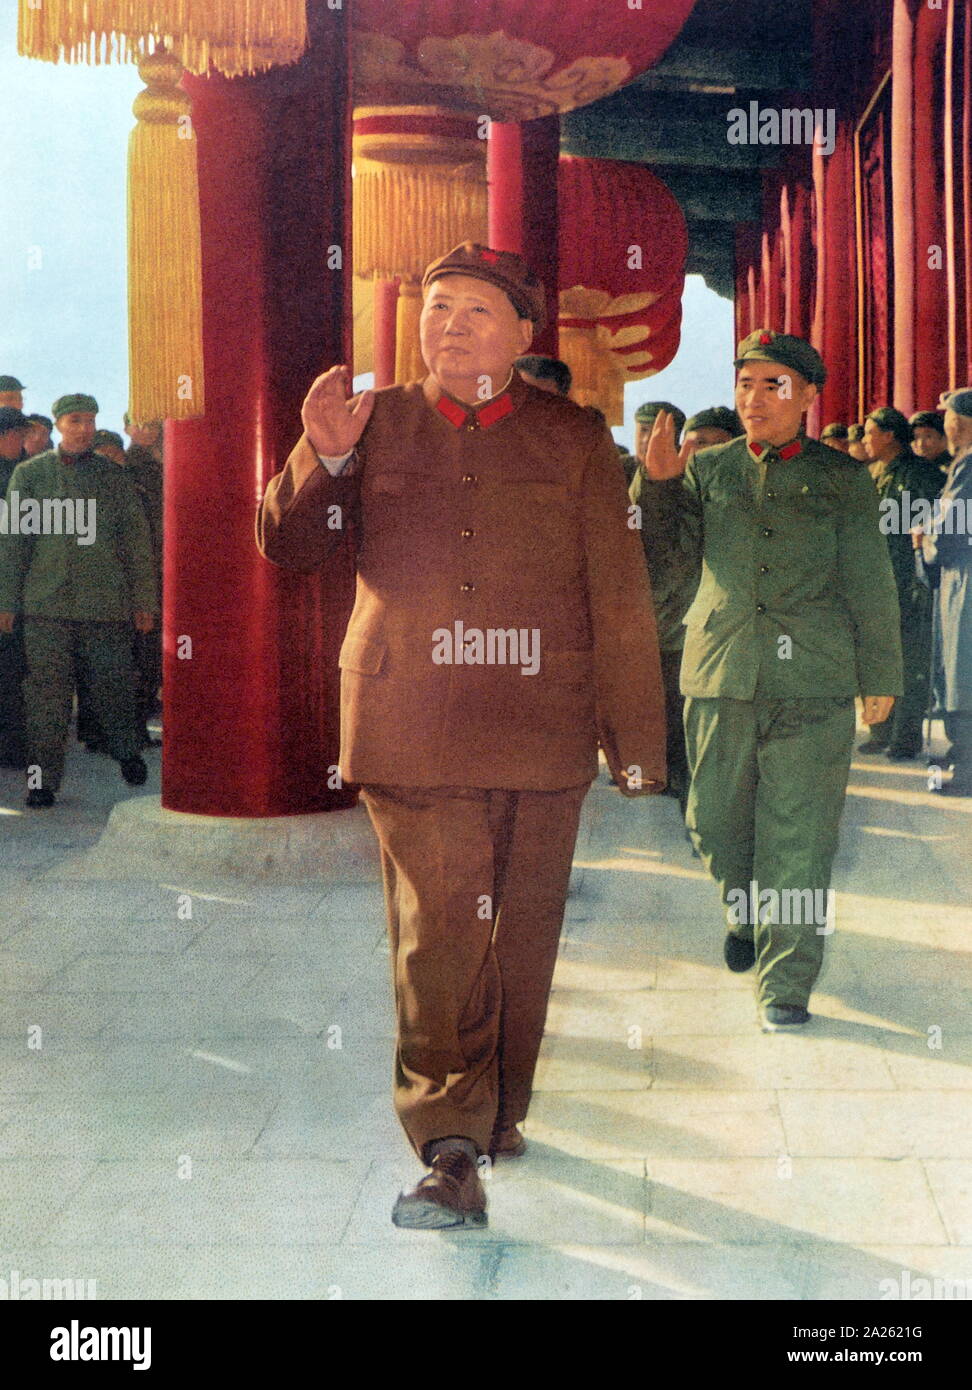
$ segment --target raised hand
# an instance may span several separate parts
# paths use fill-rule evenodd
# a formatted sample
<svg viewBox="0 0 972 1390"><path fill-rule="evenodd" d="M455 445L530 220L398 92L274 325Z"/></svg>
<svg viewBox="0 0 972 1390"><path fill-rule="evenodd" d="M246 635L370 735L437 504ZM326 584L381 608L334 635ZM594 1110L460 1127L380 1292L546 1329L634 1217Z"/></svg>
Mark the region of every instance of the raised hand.
<svg viewBox="0 0 972 1390"><path fill-rule="evenodd" d="M693 451L691 442L685 440L680 450L676 449L674 417L667 411L658 411L648 442L643 466L649 478L655 481L665 481L682 476Z"/></svg>
<svg viewBox="0 0 972 1390"><path fill-rule="evenodd" d="M355 447L369 420L374 404L375 395L373 390L365 390L358 396L349 398L350 374L346 365L338 365L318 377L312 385L304 401L301 414L303 426L312 445L319 454L329 457L338 457L347 453Z"/></svg>

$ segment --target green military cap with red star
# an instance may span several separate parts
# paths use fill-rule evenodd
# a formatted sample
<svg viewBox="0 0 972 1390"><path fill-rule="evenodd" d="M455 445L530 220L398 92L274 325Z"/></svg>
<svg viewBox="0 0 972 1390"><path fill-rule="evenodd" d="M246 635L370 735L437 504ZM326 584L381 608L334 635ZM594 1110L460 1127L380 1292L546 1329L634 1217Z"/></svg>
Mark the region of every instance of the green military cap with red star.
<svg viewBox="0 0 972 1390"><path fill-rule="evenodd" d="M806 381L819 387L826 382L826 369L820 356L810 343L795 336L764 328L755 330L739 343L734 364L738 369L749 361L766 361L776 363L802 375Z"/></svg>

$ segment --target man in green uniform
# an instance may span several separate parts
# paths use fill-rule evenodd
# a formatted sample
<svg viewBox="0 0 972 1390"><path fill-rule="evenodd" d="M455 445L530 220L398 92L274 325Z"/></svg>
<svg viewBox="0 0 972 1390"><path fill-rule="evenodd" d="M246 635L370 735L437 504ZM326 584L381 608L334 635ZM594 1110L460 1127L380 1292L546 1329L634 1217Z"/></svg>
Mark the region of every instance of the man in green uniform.
<svg viewBox="0 0 972 1390"><path fill-rule="evenodd" d="M140 425L132 423L126 413L125 426L131 443L123 459L143 506L148 523L158 583L157 598L159 613L162 605L163 567L163 425L159 420ZM162 660L161 625L148 632L136 634L135 656L140 728L144 746L157 746L159 741L150 735L147 721L162 710L158 694L162 683Z"/></svg>
<svg viewBox="0 0 972 1390"><path fill-rule="evenodd" d="M22 768L25 764L23 705L21 686L23 674L23 648L22 633L18 624L12 632L0 632L0 767ZM15 468L25 457L25 441L29 427L29 420L20 410L9 406L0 406L0 500L5 497L8 483Z"/></svg>
<svg viewBox="0 0 972 1390"><path fill-rule="evenodd" d="M655 420L662 410L675 420L675 444L686 421L683 413L667 402L648 402L637 408L635 446L639 467L628 488L630 500L636 508L648 567L655 614L665 696L668 784L665 794L676 797L685 816L690 778L685 748L682 696L678 685L685 631L682 622L697 590L701 572L697 535L690 516L682 516L680 526L667 526L662 533L652 529L650 520L662 510L668 514L673 508L684 513L689 507L680 478L656 482L644 468L645 453ZM683 447L686 458L691 451L687 441Z"/></svg>
<svg viewBox="0 0 972 1390"><path fill-rule="evenodd" d="M687 529L698 535L703 578L686 620L681 680L691 778L687 824L727 906L726 963L734 972L756 967L763 1030L803 1025L830 926L830 876L847 782L855 723L854 696L863 696L865 723L887 718L901 681L897 602L890 560L880 533L875 489L864 467L803 434L801 419L825 379L824 365L810 343L763 328L738 345L736 403L746 436L696 454L687 465L676 449L673 420L660 414L646 452L646 469L659 482L680 477L690 506L683 510L666 491L654 494L661 505L645 525L649 535Z"/></svg>
<svg viewBox="0 0 972 1390"><path fill-rule="evenodd" d="M79 393L61 397L51 409L62 441L57 449L20 463L13 472L7 492L8 528L0 537L0 632L13 632L16 614L23 614L27 675L24 685L28 763L28 806L52 806L62 776L75 666L83 670L92 706L127 783L140 786L147 777L136 724L131 658L132 622L140 632L152 629L156 611L156 582L147 525L138 499L125 473L91 450L97 404L93 397Z"/></svg>
<svg viewBox="0 0 972 1390"><path fill-rule="evenodd" d="M845 454L849 452L848 426L838 422L832 422L825 426L820 435L820 440L829 447Z"/></svg>
<svg viewBox="0 0 972 1390"><path fill-rule="evenodd" d="M0 375L0 408L10 407L19 411L23 411L23 385L17 378L7 375Z"/></svg>
<svg viewBox="0 0 972 1390"><path fill-rule="evenodd" d="M53 446L51 433L53 426L53 422L50 418L43 415L34 413L26 416L30 426L25 437L24 448L27 457L32 457L38 454L49 451Z"/></svg>
<svg viewBox="0 0 972 1390"><path fill-rule="evenodd" d="M928 700L932 635L932 595L917 577L910 534L914 505L924 500L930 503L940 494L945 479L937 464L915 456L910 449L911 427L905 415L888 405L871 412L865 420L864 441L871 463L870 468L880 499L880 526L885 535L897 586L903 659L903 693L888 720L871 728L869 738L858 747L861 753L885 753L891 760L911 760L921 755L922 726Z"/></svg>

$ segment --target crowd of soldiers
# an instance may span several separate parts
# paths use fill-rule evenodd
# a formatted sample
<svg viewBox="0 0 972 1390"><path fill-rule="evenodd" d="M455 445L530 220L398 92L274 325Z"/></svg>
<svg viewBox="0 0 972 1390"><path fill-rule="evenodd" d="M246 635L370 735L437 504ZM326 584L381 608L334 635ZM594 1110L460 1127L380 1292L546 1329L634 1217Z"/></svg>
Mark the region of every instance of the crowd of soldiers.
<svg viewBox="0 0 972 1390"><path fill-rule="evenodd" d="M138 787L147 780L143 749L158 745L147 724L161 709L162 423L124 421L129 447L118 432L96 429L98 402L86 393L67 393L54 402L50 416L23 413L23 384L7 374L0 383L0 766L26 770L28 807L52 807L60 789L71 720L76 698L76 733L88 750L114 757L127 784Z"/></svg>

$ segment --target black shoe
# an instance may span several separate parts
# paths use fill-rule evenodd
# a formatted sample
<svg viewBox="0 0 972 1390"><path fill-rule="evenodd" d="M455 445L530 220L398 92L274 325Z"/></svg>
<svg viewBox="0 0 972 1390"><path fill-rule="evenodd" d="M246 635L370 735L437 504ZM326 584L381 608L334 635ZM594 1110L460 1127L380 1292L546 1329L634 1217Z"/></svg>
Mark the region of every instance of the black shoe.
<svg viewBox="0 0 972 1390"><path fill-rule="evenodd" d="M140 756L119 761L122 775L126 783L133 786L143 785L147 778L147 766Z"/></svg>
<svg viewBox="0 0 972 1390"><path fill-rule="evenodd" d="M956 781L954 777L952 781L929 789L934 794L956 797L972 797L972 781Z"/></svg>
<svg viewBox="0 0 972 1390"><path fill-rule="evenodd" d="M754 942L739 936L732 932L727 932L724 941L724 956L725 962L730 970L735 973L742 973L752 968L755 962L756 955Z"/></svg>
<svg viewBox="0 0 972 1390"><path fill-rule="evenodd" d="M800 1026L807 1023L811 1017L806 1008L799 1006L775 1005L766 1005L761 1011L760 1023L764 1032L772 1032L783 1028Z"/></svg>
<svg viewBox="0 0 972 1390"><path fill-rule="evenodd" d="M25 803L28 807L35 808L50 808L55 802L55 797L54 793L47 789L33 789L27 792Z"/></svg>
<svg viewBox="0 0 972 1390"><path fill-rule="evenodd" d="M888 743L870 738L859 745L857 751L861 753L872 754L886 752L888 748Z"/></svg>

